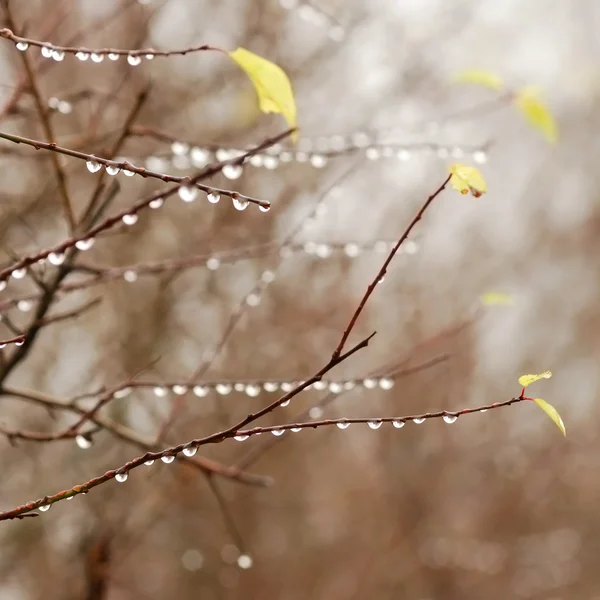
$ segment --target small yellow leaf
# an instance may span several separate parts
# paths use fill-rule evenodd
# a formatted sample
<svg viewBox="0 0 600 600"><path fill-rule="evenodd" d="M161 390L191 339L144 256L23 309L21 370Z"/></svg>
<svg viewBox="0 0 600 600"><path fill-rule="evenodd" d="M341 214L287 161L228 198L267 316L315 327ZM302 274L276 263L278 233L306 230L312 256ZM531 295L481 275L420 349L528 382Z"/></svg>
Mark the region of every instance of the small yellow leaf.
<svg viewBox="0 0 600 600"><path fill-rule="evenodd" d="M480 85L497 90L503 89L503 80L498 76L487 71L482 70L470 69L457 74L454 78L454 81L458 83L467 83Z"/></svg>
<svg viewBox="0 0 600 600"><path fill-rule="evenodd" d="M487 292L481 295L481 303L487 306L502 305L510 305L514 304L514 301L512 295L506 293L498 292Z"/></svg>
<svg viewBox="0 0 600 600"><path fill-rule="evenodd" d="M541 379L549 379L552 375L551 371L547 371L539 374L528 374L520 376L518 380L519 384L523 387L526 387L531 384Z"/></svg>
<svg viewBox="0 0 600 600"><path fill-rule="evenodd" d="M281 113L290 127L296 127L296 105L291 83L285 72L279 66L243 48L239 48L228 54L242 69L248 76L253 84L258 95L260 110L265 113ZM298 136L294 131L293 138Z"/></svg>
<svg viewBox="0 0 600 600"><path fill-rule="evenodd" d="M554 407L542 399L537 398L534 401L553 421L559 428L566 438L566 429L563 421L559 414Z"/></svg>
<svg viewBox="0 0 600 600"><path fill-rule="evenodd" d="M555 143L558 141L558 128L555 120L548 108L539 98L540 90L534 87L528 87L521 90L516 96L514 101L517 108L523 115L530 125L540 131L548 142Z"/></svg>
<svg viewBox="0 0 600 600"><path fill-rule="evenodd" d="M450 182L453 188L457 190L462 194L467 194L469 191L475 197L479 197L488 190L484 179L480 172L476 168L460 164L454 164L449 166L449 170L451 174Z"/></svg>

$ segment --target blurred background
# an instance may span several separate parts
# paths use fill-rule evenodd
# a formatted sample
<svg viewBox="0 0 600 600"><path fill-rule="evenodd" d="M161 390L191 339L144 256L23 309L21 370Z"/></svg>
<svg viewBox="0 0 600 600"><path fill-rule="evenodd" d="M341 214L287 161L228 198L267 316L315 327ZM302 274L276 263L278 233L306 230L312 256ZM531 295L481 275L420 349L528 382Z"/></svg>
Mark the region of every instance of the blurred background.
<svg viewBox="0 0 600 600"><path fill-rule="evenodd" d="M325 389L307 390L259 422L269 426L320 418L400 416L485 405L519 396L518 376L552 369L554 376L530 388L557 408L567 425L566 441L545 414L530 402L461 417L453 424L430 418L422 424L329 427L204 446L195 457L133 469L126 482L109 481L34 518L0 522L0 598L378 599L435 600L600 598L597 434L600 220L595 170L600 86L597 65L600 6L593 2L528 1L300 0L14 0L2 6L2 25L23 36L66 46L175 49L206 43L228 50L242 46L282 66L294 84L301 134L296 146L289 139L203 182L273 202L271 211L235 210L230 200L183 202L175 195L157 210L142 210L135 225L120 224L98 236L92 248L78 252L51 297L47 286L64 267L47 260L1 291L2 340L35 327L33 342L4 348L0 370L1 511L88 481L152 449L161 449L222 430L325 366L366 287L422 202L446 179L448 163L458 161L481 168L490 192L478 199L447 190L432 205L371 298L348 343L378 331L371 344L328 374ZM247 77L222 53L203 52L141 62L44 58L33 45L21 53L10 40L0 40L0 131L45 141L49 123L57 144L97 156L125 158L136 165L176 176L193 174L286 130L281 116L259 114L255 93ZM0 225L3 266L69 238L51 153L2 140L0 144ZM57 155L77 218L82 219L94 193L102 220L167 187L156 179L88 172L85 161ZM510 105L508 97L487 88L453 83L454 74L472 67L500 75L510 90L537 85L560 126L560 143L552 147ZM40 442L14 432L57 433L77 421L78 411L93 406L102 387L123 386L81 437ZM258 476L249 480L207 473L206 459ZM482 307L479 297L488 291L511 294L507 304Z"/></svg>

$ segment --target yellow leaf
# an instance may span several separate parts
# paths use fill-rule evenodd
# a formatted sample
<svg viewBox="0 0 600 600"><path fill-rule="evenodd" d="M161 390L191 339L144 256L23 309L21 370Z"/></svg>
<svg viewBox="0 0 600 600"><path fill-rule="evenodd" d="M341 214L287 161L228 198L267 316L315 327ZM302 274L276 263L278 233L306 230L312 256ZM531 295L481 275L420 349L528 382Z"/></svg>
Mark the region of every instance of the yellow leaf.
<svg viewBox="0 0 600 600"><path fill-rule="evenodd" d="M510 305L514 304L513 298L510 294L499 292L487 292L481 295L481 303L487 306L500 305Z"/></svg>
<svg viewBox="0 0 600 600"><path fill-rule="evenodd" d="M540 90L537 88L529 87L521 90L516 96L514 101L516 106L530 125L540 131L548 142L555 143L558 141L558 128L555 120L548 108L539 98Z"/></svg>
<svg viewBox="0 0 600 600"><path fill-rule="evenodd" d="M552 375L551 371L547 371L539 374L528 374L520 376L518 380L519 384L523 387L526 387L531 384L541 379L549 379Z"/></svg>
<svg viewBox="0 0 600 600"><path fill-rule="evenodd" d="M457 190L462 194L466 194L470 191L474 197L479 197L488 190L484 178L476 168L460 164L449 165L449 170L451 174L450 182L453 188Z"/></svg>
<svg viewBox="0 0 600 600"><path fill-rule="evenodd" d="M502 79L498 76L487 71L482 70L470 69L457 74L454 78L454 81L458 83L467 83L480 85L497 90L502 89L503 85Z"/></svg>
<svg viewBox="0 0 600 600"><path fill-rule="evenodd" d="M566 438L566 429L563 421L559 414L554 407L542 399L537 398L534 401L553 421L559 428Z"/></svg>
<svg viewBox="0 0 600 600"><path fill-rule="evenodd" d="M281 113L290 127L296 127L296 105L291 83L285 72L279 66L243 48L239 48L228 54L242 69L248 76L253 84L258 95L260 110L265 113ZM296 131L292 138L298 137Z"/></svg>

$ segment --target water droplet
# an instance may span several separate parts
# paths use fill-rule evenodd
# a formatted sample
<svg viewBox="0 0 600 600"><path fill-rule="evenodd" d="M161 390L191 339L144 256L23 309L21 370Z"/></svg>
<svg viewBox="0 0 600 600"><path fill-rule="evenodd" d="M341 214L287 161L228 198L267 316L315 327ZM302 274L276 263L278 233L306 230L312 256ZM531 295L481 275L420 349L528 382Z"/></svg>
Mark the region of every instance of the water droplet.
<svg viewBox="0 0 600 600"><path fill-rule="evenodd" d="M111 165L107 165L105 168L107 174L113 176L117 175L120 171L120 168L116 166Z"/></svg>
<svg viewBox="0 0 600 600"><path fill-rule="evenodd" d="M279 430L272 430L271 432L274 436L278 437L284 434L285 430L281 429L277 429Z"/></svg>
<svg viewBox="0 0 600 600"><path fill-rule="evenodd" d="M176 384L172 386L172 391L177 395L183 395L187 393L188 389L189 388L185 385L180 384Z"/></svg>
<svg viewBox="0 0 600 600"><path fill-rule="evenodd" d="M356 387L357 383L354 381L350 380L343 383L344 390L348 391L353 389Z"/></svg>
<svg viewBox="0 0 600 600"><path fill-rule="evenodd" d="M46 58L50 58L52 56L53 50L51 47L46 46L42 46L40 52L41 50L41 55Z"/></svg>
<svg viewBox="0 0 600 600"><path fill-rule="evenodd" d="M155 58L155 54L151 53L146 53L145 56L146 59L150 61L154 59Z"/></svg>
<svg viewBox="0 0 600 600"><path fill-rule="evenodd" d="M91 53L91 60L96 63L101 63L104 59L104 54L100 53ZM109 54L108 57L112 60L116 60L117 57L118 59L118 55L113 55ZM116 56L116 58L112 58L112 56Z"/></svg>
<svg viewBox="0 0 600 600"><path fill-rule="evenodd" d="M7 286L7 281L5 280L1 280L0 283L0 291L3 291Z"/></svg>
<svg viewBox="0 0 600 600"><path fill-rule="evenodd" d="M285 407L289 405L291 401L291 398L280 403L279 407Z"/></svg>
<svg viewBox="0 0 600 600"><path fill-rule="evenodd" d="M376 379L375 379L367 378L369 379L364 379L362 383L365 388L368 389L373 389L377 387L378 383Z"/></svg>
<svg viewBox="0 0 600 600"><path fill-rule="evenodd" d="M401 420L394 420L393 422L392 420L392 424L395 428L399 429L405 426L405 422Z"/></svg>
<svg viewBox="0 0 600 600"><path fill-rule="evenodd" d="M153 465L155 461L153 460L148 460L144 462L144 465L147 466L151 466Z"/></svg>
<svg viewBox="0 0 600 600"><path fill-rule="evenodd" d="M404 162L409 160L411 157L411 152L407 149L401 149L397 151L396 156L398 159Z"/></svg>
<svg viewBox="0 0 600 600"><path fill-rule="evenodd" d="M261 276L261 280L266 284L272 283L275 279L276 277L275 272L268 270L267 270L263 272Z"/></svg>
<svg viewBox="0 0 600 600"><path fill-rule="evenodd" d="M16 46L17 50L21 51L25 51L28 49L29 45L27 42L26 42L21 41L17 42L15 46Z"/></svg>
<svg viewBox="0 0 600 600"><path fill-rule="evenodd" d="M272 382L265 382L263 385L264 390L268 392L274 392L278 390L278 383Z"/></svg>
<svg viewBox="0 0 600 600"><path fill-rule="evenodd" d="M215 387L216 392L221 395L225 395L229 394L232 390L232 386L229 384L222 383L218 383Z"/></svg>
<svg viewBox="0 0 600 600"><path fill-rule="evenodd" d="M190 152L190 155L193 165L197 167L204 167L208 162L210 157L210 153L206 149L198 147L193 147Z"/></svg>
<svg viewBox="0 0 600 600"><path fill-rule="evenodd" d="M51 54L53 59L58 62L62 61L64 59L65 55L64 51L56 49L54 49Z"/></svg>
<svg viewBox="0 0 600 600"><path fill-rule="evenodd" d="M327 163L327 159L325 156L317 154L313 154L310 159L310 162L313 167L318 168L323 168Z"/></svg>
<svg viewBox="0 0 600 600"><path fill-rule="evenodd" d="M81 61L86 61L89 59L90 55L90 53L81 51L78 51L75 55L76 58Z"/></svg>
<svg viewBox="0 0 600 600"><path fill-rule="evenodd" d="M451 424L455 422L457 420L458 416L456 415L445 415L444 414L443 419L446 423Z"/></svg>
<svg viewBox="0 0 600 600"><path fill-rule="evenodd" d="M87 169L92 173L94 173L100 170L102 166L101 164L97 162L92 160L87 160L86 165Z"/></svg>
<svg viewBox="0 0 600 600"><path fill-rule="evenodd" d="M138 273L134 270L126 270L123 275L124 280L129 283L131 283L136 282L138 278Z"/></svg>
<svg viewBox="0 0 600 600"><path fill-rule="evenodd" d="M360 253L360 248L357 244L353 243L347 243L344 247L344 253L349 257L353 257L351 258L358 256Z"/></svg>
<svg viewBox="0 0 600 600"><path fill-rule="evenodd" d="M92 446L92 442L91 438L85 435L80 434L76 436L75 440L77 445L80 449L88 449Z"/></svg>
<svg viewBox="0 0 600 600"><path fill-rule="evenodd" d="M372 147L368 147L365 154L369 160L376 160L380 158L380 152L378 148Z"/></svg>
<svg viewBox="0 0 600 600"><path fill-rule="evenodd" d="M240 382L238 382L234 384L234 390L238 392L244 392L246 387L244 383Z"/></svg>
<svg viewBox="0 0 600 600"><path fill-rule="evenodd" d="M196 385L193 389L193 393L198 397L204 397L208 394L209 390L209 388L205 386L200 385Z"/></svg>
<svg viewBox="0 0 600 600"><path fill-rule="evenodd" d="M487 412L488 409L483 409L479 410L480 413L484 413Z"/></svg>
<svg viewBox="0 0 600 600"><path fill-rule="evenodd" d="M168 393L168 392L167 388L161 386L157 386L153 388L153 392L156 397L166 397Z"/></svg>
<svg viewBox="0 0 600 600"><path fill-rule="evenodd" d="M279 165L279 159L275 156L269 155L265 155L263 159L263 165L266 169L271 170L272 170L276 169Z"/></svg>
<svg viewBox="0 0 600 600"><path fill-rule="evenodd" d="M259 154L254 154L249 158L249 162L252 166L257 167L262 167L264 163L264 159L263 155Z"/></svg>
<svg viewBox="0 0 600 600"><path fill-rule="evenodd" d="M65 101L59 101L57 108L58 111L62 114L70 114L72 111L72 106L69 102Z"/></svg>
<svg viewBox="0 0 600 600"><path fill-rule="evenodd" d="M473 159L475 163L479 164L483 164L487 163L487 156L486 152L482 150L478 150L478 151L473 152Z"/></svg>
<svg viewBox="0 0 600 600"><path fill-rule="evenodd" d="M345 421L341 421L335 424L339 429L343 430L348 428L350 425L350 423Z"/></svg>
<svg viewBox="0 0 600 600"><path fill-rule="evenodd" d="M114 61L118 60L120 55L117 53L108 53L108 59Z"/></svg>
<svg viewBox="0 0 600 600"><path fill-rule="evenodd" d="M113 393L113 398L117 399L121 399L126 397L131 393L132 389L132 388L128 386L117 390Z"/></svg>
<svg viewBox="0 0 600 600"><path fill-rule="evenodd" d="M416 424L422 424L427 419L423 418L415 418L411 420Z"/></svg>
<svg viewBox="0 0 600 600"><path fill-rule="evenodd" d="M239 441L243 441L247 440L250 436L249 435L242 434L234 436L234 440Z"/></svg>
<svg viewBox="0 0 600 600"><path fill-rule="evenodd" d="M189 146L187 143L178 141L174 141L171 145L171 150L174 155L182 156L183 155L187 154L189 150Z"/></svg>
<svg viewBox="0 0 600 600"><path fill-rule="evenodd" d="M252 384L248 384L250 385L245 386L245 390L244 390L247 395L251 397L255 397L259 395L261 390L260 386Z"/></svg>
<svg viewBox="0 0 600 600"><path fill-rule="evenodd" d="M166 463L164 464L169 464L173 462L175 460L175 456L173 455L166 455L161 457L162 462Z"/></svg>
<svg viewBox="0 0 600 600"><path fill-rule="evenodd" d="M328 384L324 381L320 380L317 381L313 383L313 388L318 391L322 391L326 389Z"/></svg>
<svg viewBox="0 0 600 600"><path fill-rule="evenodd" d="M75 497L74 496L70 496L65 499L67 500L71 500Z"/></svg>
<svg viewBox="0 0 600 600"><path fill-rule="evenodd" d="M39 511L42 512L47 512L50 508L51 505L49 504L45 505L43 505L39 507Z"/></svg>
<svg viewBox="0 0 600 600"><path fill-rule="evenodd" d="M312 419L318 419L322 417L323 415L323 410L322 408L318 406L313 406L309 411L309 417Z"/></svg>
<svg viewBox="0 0 600 600"><path fill-rule="evenodd" d="M220 195L218 192L212 191L207 194L207 199L209 202L214 204L219 202L220 200Z"/></svg>
<svg viewBox="0 0 600 600"><path fill-rule="evenodd" d="M122 473L117 473L115 476L115 480L120 483L124 483L128 478L128 473L124 472Z"/></svg>
<svg viewBox="0 0 600 600"><path fill-rule="evenodd" d="M75 243L75 247L79 250L82 251L86 251L90 249L94 245L95 239L93 238L87 238L85 239L79 240Z"/></svg>
<svg viewBox="0 0 600 600"><path fill-rule="evenodd" d="M131 226L135 224L138 220L138 215L133 213L134 214L127 214L122 217L122 222L126 225Z"/></svg>
<svg viewBox="0 0 600 600"><path fill-rule="evenodd" d="M249 293L245 300L247 305L253 307L259 306L261 298L259 294L255 293Z"/></svg>
<svg viewBox="0 0 600 600"><path fill-rule="evenodd" d="M127 61L129 65L133 66L137 66L138 65L142 62L142 58L138 55L134 55L130 54L127 57Z"/></svg>
<svg viewBox="0 0 600 600"><path fill-rule="evenodd" d="M330 257L332 253L332 249L329 245L325 244L318 244L316 248L315 254L320 258L324 259Z"/></svg>
<svg viewBox="0 0 600 600"><path fill-rule="evenodd" d="M22 279L26 276L27 272L26 268L21 268L13 270L11 274L13 278L18 280Z"/></svg>
<svg viewBox="0 0 600 600"><path fill-rule="evenodd" d="M183 449L183 453L185 456L190 457L194 456L197 452L197 446L189 446Z"/></svg>
<svg viewBox="0 0 600 600"><path fill-rule="evenodd" d="M342 392L343 388L342 384L338 382L333 382L329 383L329 391L336 394Z"/></svg>
<svg viewBox="0 0 600 600"><path fill-rule="evenodd" d="M223 175L227 178L233 180L238 179L242 175L243 171L243 166L236 164L230 164L223 166L222 171Z"/></svg>
<svg viewBox="0 0 600 600"><path fill-rule="evenodd" d="M382 423L382 421L370 421L369 420L368 425L371 429L378 429L381 427Z"/></svg>
<svg viewBox="0 0 600 600"><path fill-rule="evenodd" d="M270 211L271 207L271 204L259 204L259 210L262 212L266 212Z"/></svg>
<svg viewBox="0 0 600 600"><path fill-rule="evenodd" d="M418 244L412 240L407 240L404 245L403 247L404 253L411 255L416 254L418 251Z"/></svg>
<svg viewBox="0 0 600 600"><path fill-rule="evenodd" d="M238 566L242 569L247 569L251 568L253 564L253 560L250 556L246 554L243 554L238 557L237 562Z"/></svg>
<svg viewBox="0 0 600 600"><path fill-rule="evenodd" d="M197 188L193 186L184 186L179 187L178 194L181 200L187 203L193 202L198 196L199 192Z"/></svg>
<svg viewBox="0 0 600 600"><path fill-rule="evenodd" d="M379 382L379 384L380 388L384 390L388 390L392 388L394 385L394 380L390 378L381 378Z"/></svg>
<svg viewBox="0 0 600 600"><path fill-rule="evenodd" d="M290 429L291 432L296 433L302 431L302 428L300 427L294 427Z"/></svg>
<svg viewBox="0 0 600 600"><path fill-rule="evenodd" d="M280 386L281 390L286 393L292 391L296 385L292 382L282 382Z"/></svg>
<svg viewBox="0 0 600 600"><path fill-rule="evenodd" d="M249 201L247 199L239 197L236 193L235 195L232 195L232 199L233 205L237 210L241 211L245 210L248 206L249 205Z"/></svg>
<svg viewBox="0 0 600 600"><path fill-rule="evenodd" d="M148 206L152 209L157 209L161 207L164 203L164 199L160 198L158 198L151 201Z"/></svg>
<svg viewBox="0 0 600 600"><path fill-rule="evenodd" d="M28 300L19 300L17 304L17 308L22 312L28 312L30 311L32 307L32 303Z"/></svg>
<svg viewBox="0 0 600 600"><path fill-rule="evenodd" d="M127 169L123 169L122 172L122 174L128 177L131 177L135 175L135 172Z"/></svg>

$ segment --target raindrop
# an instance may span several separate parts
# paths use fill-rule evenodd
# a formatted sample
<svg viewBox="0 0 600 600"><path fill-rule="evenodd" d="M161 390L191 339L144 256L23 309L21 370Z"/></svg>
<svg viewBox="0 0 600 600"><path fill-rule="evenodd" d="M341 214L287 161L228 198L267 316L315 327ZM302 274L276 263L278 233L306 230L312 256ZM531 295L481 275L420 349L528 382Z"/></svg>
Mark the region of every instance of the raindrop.
<svg viewBox="0 0 600 600"><path fill-rule="evenodd" d="M53 50L51 47L43 46L41 48L41 55L46 58L50 58L52 56Z"/></svg>
<svg viewBox="0 0 600 600"><path fill-rule="evenodd" d="M51 505L49 504L45 505L43 505L39 507L39 510L42 512L47 512L50 508Z"/></svg>
<svg viewBox="0 0 600 600"><path fill-rule="evenodd" d="M269 204L259 204L259 210L262 212L267 212L271 209L271 205Z"/></svg>
<svg viewBox="0 0 600 600"><path fill-rule="evenodd" d="M338 428L343 430L348 428L350 425L350 423L345 421L336 423L336 425Z"/></svg>
<svg viewBox="0 0 600 600"><path fill-rule="evenodd" d="M86 165L87 169L92 173L94 173L100 170L102 166L101 164L97 162L92 160L87 160Z"/></svg>
<svg viewBox="0 0 600 600"><path fill-rule="evenodd" d="M27 312L32 309L32 304L30 301L26 300L20 300L17 304L17 308L22 312Z"/></svg>
<svg viewBox="0 0 600 600"><path fill-rule="evenodd" d="M25 51L28 49L29 45L27 42L19 41L21 42L17 42L16 45L17 50L21 51Z"/></svg>
<svg viewBox="0 0 600 600"><path fill-rule="evenodd" d="M76 58L81 61L87 61L90 56L90 53L81 51L78 51L75 55Z"/></svg>
<svg viewBox="0 0 600 600"><path fill-rule="evenodd" d="M62 114L70 114L72 111L72 106L69 102L65 101L59 101L58 106L58 111Z"/></svg>
<svg viewBox="0 0 600 600"><path fill-rule="evenodd" d="M405 244L404 245L404 252L411 255L416 254L418 251L418 244L415 242L411 240L407 240Z"/></svg>
<svg viewBox="0 0 600 600"><path fill-rule="evenodd" d="M382 423L382 421L370 421L369 420L368 425L371 429L378 429L381 427Z"/></svg>
<svg viewBox="0 0 600 600"><path fill-rule="evenodd" d="M366 151L366 157L370 160L376 160L380 158L380 151L376 148L372 147L368 147Z"/></svg>
<svg viewBox="0 0 600 600"><path fill-rule="evenodd" d="M240 382L238 382L234 384L234 390L238 392L243 392L245 389L246 385Z"/></svg>
<svg viewBox="0 0 600 600"><path fill-rule="evenodd" d="M272 430L271 432L274 436L278 437L284 434L285 430L281 429L277 429L279 430Z"/></svg>
<svg viewBox="0 0 600 600"><path fill-rule="evenodd" d="M183 395L188 391L188 387L184 385L178 384L172 386L172 391L177 395Z"/></svg>
<svg viewBox="0 0 600 600"><path fill-rule="evenodd" d="M238 179L242 175L243 171L243 166L236 164L225 165L222 169L222 172L225 177L232 180Z"/></svg>
<svg viewBox="0 0 600 600"><path fill-rule="evenodd" d="M237 441L244 441L248 439L249 437L249 435L241 434L242 435L238 435L234 436L234 439Z"/></svg>
<svg viewBox="0 0 600 600"><path fill-rule="evenodd" d="M221 395L225 395L229 394L232 390L232 386L229 384L222 383L218 383L215 387L216 392Z"/></svg>
<svg viewBox="0 0 600 600"><path fill-rule="evenodd" d="M113 394L113 398L118 399L124 398L128 396L131 393L132 389L131 387L125 387L115 391Z"/></svg>
<svg viewBox="0 0 600 600"><path fill-rule="evenodd" d="M156 56L152 53L147 53L146 55L145 53L145 58L150 61L151 59L152 61L155 57Z"/></svg>
<svg viewBox="0 0 600 600"><path fill-rule="evenodd" d="M372 389L376 388L378 383L376 379L367 379L363 380L363 386L367 389Z"/></svg>
<svg viewBox="0 0 600 600"><path fill-rule="evenodd" d="M488 409L482 409L478 412L483 413L487 412Z"/></svg>
<svg viewBox="0 0 600 600"><path fill-rule="evenodd" d="M394 420L393 422L392 420L392 424L395 428L399 429L403 427L404 427L405 423L404 421L398 420Z"/></svg>
<svg viewBox="0 0 600 600"><path fill-rule="evenodd" d="M212 191L207 194L207 200L211 203L215 204L219 202L220 198L220 194L218 192Z"/></svg>
<svg viewBox="0 0 600 600"><path fill-rule="evenodd" d="M289 405L291 401L290 399L289 399L282 402L281 401L280 407L285 407Z"/></svg>
<svg viewBox="0 0 600 600"><path fill-rule="evenodd" d="M121 173L128 177L131 177L135 175L135 172L127 169L123 169Z"/></svg>
<svg viewBox="0 0 600 600"><path fill-rule="evenodd" d="M163 397L167 396L168 391L167 388L161 386L157 386L153 388L153 392L156 397Z"/></svg>
<svg viewBox="0 0 600 600"><path fill-rule="evenodd" d="M250 556L246 554L243 554L238 557L237 562L238 566L242 569L247 569L251 568L253 564L253 560Z"/></svg>
<svg viewBox="0 0 600 600"><path fill-rule="evenodd" d="M96 63L101 63L104 59L104 54L98 53L91 53L91 60ZM113 55L109 54L108 57L112 60L116 60L117 57L118 59L118 55L117 54L116 58L112 58Z"/></svg>
<svg viewBox="0 0 600 600"><path fill-rule="evenodd" d="M427 419L423 418L415 418L411 420L416 424L422 424Z"/></svg>
<svg viewBox="0 0 600 600"><path fill-rule="evenodd" d="M3 291L7 286L7 281L5 280L1 280L0 283L0 291Z"/></svg>
<svg viewBox="0 0 600 600"><path fill-rule="evenodd" d="M92 439L87 436L81 434L76 436L75 440L77 445L80 449L89 449L92 445Z"/></svg>
<svg viewBox="0 0 600 600"><path fill-rule="evenodd" d="M192 186L184 186L179 187L178 194L181 200L187 203L193 202L197 198L199 193L197 188Z"/></svg>
<svg viewBox="0 0 600 600"><path fill-rule="evenodd" d="M303 429L300 427L294 427L290 429L291 432L296 433L301 431Z"/></svg>
<svg viewBox="0 0 600 600"><path fill-rule="evenodd" d="M326 165L327 161L326 157L322 155L316 154L315 154L311 156L310 161L311 165L316 168L322 168Z"/></svg>
<svg viewBox="0 0 600 600"><path fill-rule="evenodd" d="M79 240L75 243L75 247L79 250L81 251L85 251L89 250L93 246L95 242L95 238L87 238L85 239Z"/></svg>
<svg viewBox="0 0 600 600"><path fill-rule="evenodd" d="M197 452L197 446L189 446L183 449L183 453L185 456L190 457L194 456Z"/></svg>
<svg viewBox="0 0 600 600"><path fill-rule="evenodd" d="M332 253L332 250L330 246L326 244L318 244L316 248L316 254L319 258L323 258L324 259L330 257Z"/></svg>
<svg viewBox="0 0 600 600"><path fill-rule="evenodd" d="M348 391L351 390L355 387L356 387L356 382L354 381L347 381L343 384L344 390Z"/></svg>
<svg viewBox="0 0 600 600"><path fill-rule="evenodd" d="M193 393L198 397L204 397L208 394L209 390L208 387L200 385L196 385L193 389Z"/></svg>
<svg viewBox="0 0 600 600"><path fill-rule="evenodd" d="M455 422L457 420L458 416L456 415L445 415L444 414L443 419L446 423L451 424Z"/></svg>
<svg viewBox="0 0 600 600"><path fill-rule="evenodd" d="M277 391L278 387L279 387L277 383L273 382L265 382L263 385L264 390L268 392L273 392Z"/></svg>
<svg viewBox="0 0 600 600"><path fill-rule="evenodd" d="M249 205L249 201L247 199L239 197L236 193L235 195L232 195L233 207L240 211L241 211L245 210L248 206Z"/></svg>
<svg viewBox="0 0 600 600"><path fill-rule="evenodd" d="M158 198L151 201L148 206L152 209L157 209L161 207L164 203L164 199L160 198Z"/></svg>
<svg viewBox="0 0 600 600"><path fill-rule="evenodd" d="M275 277L276 277L274 272L269 270L267 270L263 272L261 276L261 280L266 284L272 283L275 279Z"/></svg>
<svg viewBox="0 0 600 600"><path fill-rule="evenodd" d="M128 270L124 272L123 277L126 282L131 283L136 282L138 278L138 275L136 271L132 270Z"/></svg>
<svg viewBox="0 0 600 600"><path fill-rule="evenodd" d="M308 154L304 152L296 152L295 155L295 160L300 163L302 163L306 162L309 158Z"/></svg>
<svg viewBox="0 0 600 600"><path fill-rule="evenodd" d="M11 274L13 278L18 280L22 279L26 276L27 272L26 268L21 268L19 269L15 269Z"/></svg>
<svg viewBox="0 0 600 600"><path fill-rule="evenodd" d="M349 243L344 246L344 253L349 257L355 257L359 255L360 253L360 248L357 244L353 243Z"/></svg>
<svg viewBox="0 0 600 600"><path fill-rule="evenodd" d="M189 150L189 146L187 143L178 141L174 141L171 145L171 150L174 155L182 156L183 155L187 154Z"/></svg>
<svg viewBox="0 0 600 600"><path fill-rule="evenodd" d="M107 55L109 60L115 61L119 59L119 54L117 53L108 53L108 55Z"/></svg>
<svg viewBox="0 0 600 600"><path fill-rule="evenodd" d="M279 160L277 157L270 155L265 155L263 160L263 164L266 169L271 170L276 169L279 165Z"/></svg>
<svg viewBox="0 0 600 600"><path fill-rule="evenodd" d="M113 176L117 175L120 171L120 168L116 166L111 165L107 165L105 168L107 174Z"/></svg>
<svg viewBox="0 0 600 600"><path fill-rule="evenodd" d="M210 257L207 261L206 265L209 270L217 270L220 266L221 263L219 258L215 257Z"/></svg>
<svg viewBox="0 0 600 600"><path fill-rule="evenodd" d="M318 391L322 391L326 389L328 384L324 381L320 380L313 383L313 388Z"/></svg>
<svg viewBox="0 0 600 600"><path fill-rule="evenodd" d="M254 154L256 155L252 155L249 159L250 164L255 167L259 167L263 166L263 155L259 154Z"/></svg>
<svg viewBox="0 0 600 600"><path fill-rule="evenodd" d="M259 395L260 393L260 386L251 384L246 386L244 391L247 395L251 397L255 397Z"/></svg>
<svg viewBox="0 0 600 600"><path fill-rule="evenodd" d="M294 388L294 383L290 382L282 382L280 386L282 391L287 393L288 392L292 391Z"/></svg>
<svg viewBox="0 0 600 600"><path fill-rule="evenodd" d="M473 153L473 160L478 164L483 164L487 163L487 156L486 152L482 150L478 150Z"/></svg>
<svg viewBox="0 0 600 600"><path fill-rule="evenodd" d="M394 380L390 378L381 378L379 382L379 384L380 388L384 390L388 390L392 388L394 385Z"/></svg>
<svg viewBox="0 0 600 600"><path fill-rule="evenodd" d="M196 167L203 167L208 163L210 155L209 152L205 149L197 147L192 147L190 154L192 162Z"/></svg>
<svg viewBox="0 0 600 600"><path fill-rule="evenodd" d="M323 415L323 409L318 406L314 406L316 407L312 407L309 411L309 417L312 419L318 419L322 417Z"/></svg>
<svg viewBox="0 0 600 600"><path fill-rule="evenodd" d="M396 155L399 160L404 161L408 161L411 157L411 153L409 150L405 149L401 149L397 151Z"/></svg>
<svg viewBox="0 0 600 600"><path fill-rule="evenodd" d="M135 224L138 220L138 215L136 214L127 214L122 217L122 222L126 225L130 226Z"/></svg>
<svg viewBox="0 0 600 600"><path fill-rule="evenodd" d="M148 460L144 462L144 465L147 466L152 466L154 464L154 460Z"/></svg>
<svg viewBox="0 0 600 600"><path fill-rule="evenodd" d="M331 382L329 385L329 391L336 394L341 392L343 390L343 386L341 383L337 382Z"/></svg>
<svg viewBox="0 0 600 600"><path fill-rule="evenodd" d="M249 306L254 307L258 306L260 303L260 299L261 301L260 295L256 293L250 293L246 298L246 302Z"/></svg>
<svg viewBox="0 0 600 600"><path fill-rule="evenodd" d="M124 483L128 478L128 473L124 472L122 473L117 473L115 476L115 480L120 483Z"/></svg>
<svg viewBox="0 0 600 600"><path fill-rule="evenodd" d="M55 61L59 62L63 60L65 56L65 55L64 51L56 49L52 51L52 57Z"/></svg>
<svg viewBox="0 0 600 600"><path fill-rule="evenodd" d="M161 457L162 462L166 463L164 464L169 464L173 462L175 460L175 456L173 455L166 455Z"/></svg>
<svg viewBox="0 0 600 600"><path fill-rule="evenodd" d="M127 56L127 60L128 64L132 66L136 66L140 64L142 60L142 58L138 55L131 55L131 54Z"/></svg>

